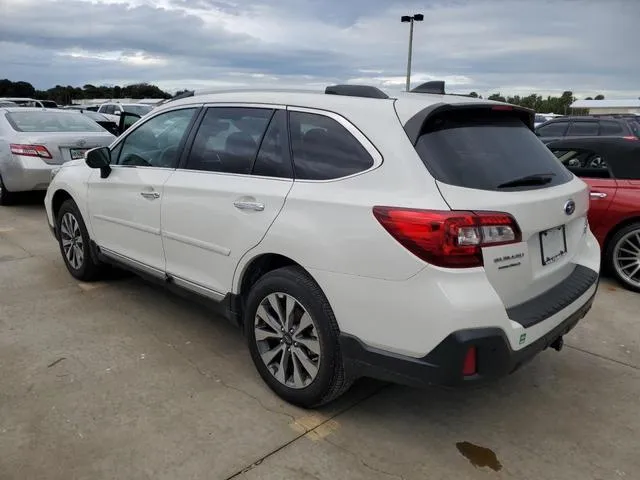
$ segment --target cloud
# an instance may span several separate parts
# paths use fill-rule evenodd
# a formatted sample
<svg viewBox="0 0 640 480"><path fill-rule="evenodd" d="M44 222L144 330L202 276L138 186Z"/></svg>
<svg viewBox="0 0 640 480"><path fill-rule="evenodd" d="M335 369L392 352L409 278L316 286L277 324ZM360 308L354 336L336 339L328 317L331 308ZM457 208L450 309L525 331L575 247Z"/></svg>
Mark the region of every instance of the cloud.
<svg viewBox="0 0 640 480"><path fill-rule="evenodd" d="M637 20L640 16L640 2L621 0L594 2L590 0L542 0L538 1L500 0L447 1L325 0L4 0L0 20L0 63L3 77L29 81L41 89L61 84L153 82L166 89L260 85L320 86L335 82L362 82L400 90L404 84L408 28L398 20L401 14L424 12L425 21L415 25L413 83L443 78L453 91L557 94L569 89L582 96L604 93L608 97L640 97L636 80L640 75L640 63L637 59Z"/></svg>

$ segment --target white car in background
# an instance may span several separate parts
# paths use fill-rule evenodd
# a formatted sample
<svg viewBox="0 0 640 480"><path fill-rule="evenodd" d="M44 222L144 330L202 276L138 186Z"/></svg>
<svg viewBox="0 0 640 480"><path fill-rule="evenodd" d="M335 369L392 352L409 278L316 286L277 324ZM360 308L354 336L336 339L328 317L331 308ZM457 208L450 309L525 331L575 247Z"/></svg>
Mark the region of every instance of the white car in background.
<svg viewBox="0 0 640 480"><path fill-rule="evenodd" d="M123 112L133 113L142 117L146 115L152 111L154 107L152 105L144 104L131 104L127 103L123 104L115 102L105 103L100 105L97 111L116 123L119 123L119 118Z"/></svg>
<svg viewBox="0 0 640 480"><path fill-rule="evenodd" d="M336 399L360 375L413 384L471 384L508 375L547 347L561 350L564 336L590 309L599 283L600 249L587 223L589 193L587 185L569 172L533 133L533 112L507 104L446 94L439 82L391 97L374 87L350 85L328 87L325 93L241 91L189 97L168 102L136 122L108 148L93 149L85 159L63 165L52 181L45 199L47 218L69 272L79 280L95 280L106 263L123 266L172 287L181 288L223 303L227 316L243 328L255 366L266 383L283 399L308 408Z"/></svg>
<svg viewBox="0 0 640 480"><path fill-rule="evenodd" d="M99 146L107 146L116 138L94 121L77 112L60 109L45 109L25 107L0 107L0 205L7 205L13 202L17 192L40 190L45 191L50 181L52 170L69 161L82 158L87 150Z"/></svg>

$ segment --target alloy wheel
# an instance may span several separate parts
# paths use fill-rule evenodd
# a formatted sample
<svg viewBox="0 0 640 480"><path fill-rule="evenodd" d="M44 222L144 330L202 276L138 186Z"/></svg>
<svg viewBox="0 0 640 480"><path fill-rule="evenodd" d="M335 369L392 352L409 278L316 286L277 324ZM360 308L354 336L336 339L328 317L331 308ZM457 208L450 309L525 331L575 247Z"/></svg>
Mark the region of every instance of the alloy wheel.
<svg viewBox="0 0 640 480"><path fill-rule="evenodd" d="M69 264L73 269L77 270L81 268L83 264L84 258L83 242L82 235L78 221L72 213L68 212L63 215L60 227L61 243L66 258Z"/></svg>
<svg viewBox="0 0 640 480"><path fill-rule="evenodd" d="M631 285L640 288L640 230L632 230L622 237L615 246L614 251L614 267L619 276Z"/></svg>
<svg viewBox="0 0 640 480"><path fill-rule="evenodd" d="M271 293L260 302L255 316L254 327L255 339L261 359L271 374L282 384L293 389L300 389L309 385L317 376L321 359L321 350L317 327L312 317L306 310L293 296L283 293Z"/></svg>

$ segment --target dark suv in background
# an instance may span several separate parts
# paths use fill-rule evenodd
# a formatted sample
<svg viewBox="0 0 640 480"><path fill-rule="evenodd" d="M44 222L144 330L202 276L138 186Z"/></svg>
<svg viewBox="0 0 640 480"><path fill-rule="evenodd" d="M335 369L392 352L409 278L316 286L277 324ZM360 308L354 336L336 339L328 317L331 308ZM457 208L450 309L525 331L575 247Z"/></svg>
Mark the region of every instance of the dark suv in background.
<svg viewBox="0 0 640 480"><path fill-rule="evenodd" d="M565 116L550 120L537 127L535 131L544 143L547 143L567 137L600 136L633 137L640 138L640 117L632 114L620 114L618 115Z"/></svg>

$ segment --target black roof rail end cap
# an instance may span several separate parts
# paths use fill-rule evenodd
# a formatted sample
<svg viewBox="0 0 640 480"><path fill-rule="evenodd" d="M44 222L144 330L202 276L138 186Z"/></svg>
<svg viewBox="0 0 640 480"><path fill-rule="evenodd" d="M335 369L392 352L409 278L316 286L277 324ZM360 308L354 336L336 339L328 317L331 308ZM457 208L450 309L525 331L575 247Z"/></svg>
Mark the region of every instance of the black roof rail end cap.
<svg viewBox="0 0 640 480"><path fill-rule="evenodd" d="M358 85L343 84L339 85L326 86L325 93L326 94L349 96L369 98L388 99L388 95L378 88L374 86L364 85Z"/></svg>
<svg viewBox="0 0 640 480"><path fill-rule="evenodd" d="M430 81L422 84L412 89L411 92L420 93L438 94L445 95L445 81Z"/></svg>

